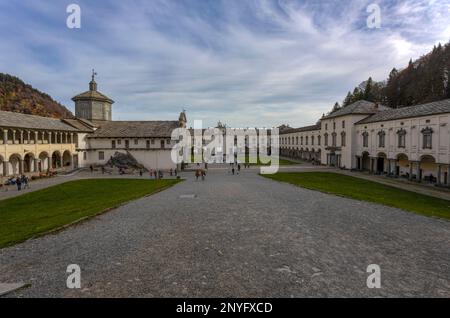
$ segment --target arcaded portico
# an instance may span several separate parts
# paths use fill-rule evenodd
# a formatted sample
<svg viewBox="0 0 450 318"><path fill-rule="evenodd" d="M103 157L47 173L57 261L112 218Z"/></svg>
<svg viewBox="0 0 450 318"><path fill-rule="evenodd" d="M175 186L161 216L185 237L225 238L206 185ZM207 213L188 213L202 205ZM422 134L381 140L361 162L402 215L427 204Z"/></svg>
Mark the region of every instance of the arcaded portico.
<svg viewBox="0 0 450 318"><path fill-rule="evenodd" d="M0 175L7 176L29 173L45 172L49 170L72 169L78 165L77 147L78 141L78 130L61 120L57 119L0 111Z"/></svg>
<svg viewBox="0 0 450 318"><path fill-rule="evenodd" d="M285 129L280 132L280 155L297 159L314 160L323 164L343 169L352 169L371 172L377 174L384 174L395 177L402 177L413 181L424 182L450 187L450 99L397 109L392 109L366 101L359 101L331 113L321 118L320 123L314 126Z"/></svg>

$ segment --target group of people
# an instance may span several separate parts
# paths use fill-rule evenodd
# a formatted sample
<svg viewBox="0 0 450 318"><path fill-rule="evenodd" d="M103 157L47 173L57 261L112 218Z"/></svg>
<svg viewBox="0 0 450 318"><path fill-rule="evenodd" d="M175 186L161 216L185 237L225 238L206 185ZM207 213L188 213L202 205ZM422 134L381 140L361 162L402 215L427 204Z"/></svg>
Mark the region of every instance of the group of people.
<svg viewBox="0 0 450 318"><path fill-rule="evenodd" d="M195 173L196 179L197 182L200 177L201 177L202 181L205 181L206 173L207 172L203 169L197 169Z"/></svg>
<svg viewBox="0 0 450 318"><path fill-rule="evenodd" d="M239 176L241 169L241 164L239 163L230 163L231 170L230 171L232 175L238 174ZM249 164L245 163L244 164L244 168L249 168L250 166Z"/></svg>
<svg viewBox="0 0 450 318"><path fill-rule="evenodd" d="M157 170L149 169L149 174L150 178L159 179L163 179L164 177L164 172L161 170ZM178 170L176 169L172 169L172 167L169 171L169 175L172 177L173 176L177 177L178 175ZM142 168L139 172L140 176L143 176L143 171Z"/></svg>
<svg viewBox="0 0 450 318"><path fill-rule="evenodd" d="M18 176L9 178L4 184L3 180L3 176L1 182L2 187L4 187L4 191L9 191L9 187L14 185L16 186L18 191L24 190L26 189L30 189L29 180L28 176L24 175L20 175Z"/></svg>

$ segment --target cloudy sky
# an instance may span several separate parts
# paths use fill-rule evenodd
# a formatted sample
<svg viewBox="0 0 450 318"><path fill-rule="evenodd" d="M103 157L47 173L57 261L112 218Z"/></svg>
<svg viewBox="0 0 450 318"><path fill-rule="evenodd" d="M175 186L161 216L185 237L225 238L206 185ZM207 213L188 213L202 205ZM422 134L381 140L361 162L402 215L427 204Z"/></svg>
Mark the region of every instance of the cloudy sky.
<svg viewBox="0 0 450 318"><path fill-rule="evenodd" d="M182 109L187 109L188 120L201 119L207 125L213 125L219 120L233 127L270 126L287 123L293 126L312 124L337 101L342 101L348 91L371 75L376 80L384 80L392 67L403 68L410 58L417 58L431 50L436 43L450 40L450 0L376 1L381 9L381 29L367 28L367 7L375 1L355 0L324 1L264 0L104 0L100 1L48 0L0 0L0 72L16 75L73 110L72 96L87 89L92 67L98 72L99 90L115 100L113 116L117 120L174 119ZM81 29L68 29L66 7L75 2L81 7Z"/></svg>

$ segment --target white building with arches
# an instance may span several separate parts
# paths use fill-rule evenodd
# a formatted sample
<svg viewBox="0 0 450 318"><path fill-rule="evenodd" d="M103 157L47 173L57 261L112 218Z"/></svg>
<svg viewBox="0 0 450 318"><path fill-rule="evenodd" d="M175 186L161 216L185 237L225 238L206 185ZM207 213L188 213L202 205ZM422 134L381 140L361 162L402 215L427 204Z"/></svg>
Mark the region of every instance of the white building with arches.
<svg viewBox="0 0 450 318"><path fill-rule="evenodd" d="M161 170L175 169L177 165L171 160L171 152L173 144L170 137L173 129L186 126L186 115L183 111L177 120L131 121L113 121L111 112L113 101L105 95L97 91L97 85L93 75L89 86L89 90L74 97L76 118L66 119L58 119L5 111L0 111L0 176L14 176L22 174L36 174L51 171L71 170L92 165L104 165L117 153L125 153L131 155L140 163L148 169Z"/></svg>
<svg viewBox="0 0 450 318"><path fill-rule="evenodd" d="M450 99L397 109L392 109L373 103L365 101L359 101L321 118L318 125L292 129L285 129L280 132L280 155L292 158L311 160L322 164L345 169L363 170L378 174L384 174L394 177L401 177L421 182L428 182L440 185L450 186ZM314 135L317 141L312 152L311 139Z"/></svg>

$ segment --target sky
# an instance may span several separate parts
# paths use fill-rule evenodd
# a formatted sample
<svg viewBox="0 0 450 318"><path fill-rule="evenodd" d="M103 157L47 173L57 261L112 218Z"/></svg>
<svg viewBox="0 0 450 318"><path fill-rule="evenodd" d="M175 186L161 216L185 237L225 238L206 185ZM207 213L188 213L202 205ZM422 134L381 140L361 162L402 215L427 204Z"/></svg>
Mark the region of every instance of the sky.
<svg viewBox="0 0 450 318"><path fill-rule="evenodd" d="M296 127L313 124L350 90L370 76L375 80L385 80L392 67L403 68L411 58L416 59L430 51L436 43L450 41L450 0L367 1L363 0L320 1L270 0L109 0L96 1L51 0L0 0L0 72L17 76L34 87L48 94L74 112L74 105L70 98L88 89L92 68L96 69L98 89L114 100L113 120L176 120L180 112L185 108L190 125L195 120L203 120L204 126L214 126L219 120L231 127L269 127L287 124ZM66 26L67 8L73 2L81 7L81 29L71 29ZM368 6L375 3L380 7L381 28L370 28L366 22L372 12L367 12Z"/></svg>

